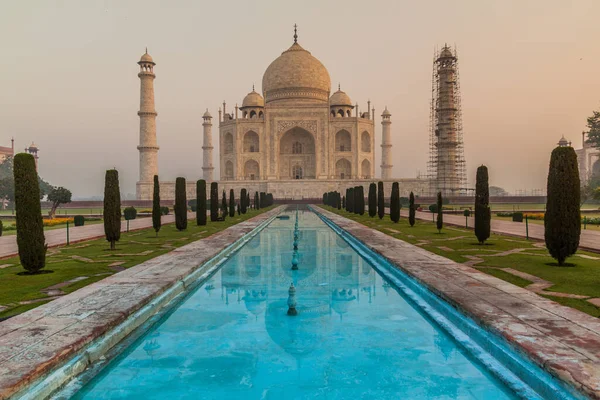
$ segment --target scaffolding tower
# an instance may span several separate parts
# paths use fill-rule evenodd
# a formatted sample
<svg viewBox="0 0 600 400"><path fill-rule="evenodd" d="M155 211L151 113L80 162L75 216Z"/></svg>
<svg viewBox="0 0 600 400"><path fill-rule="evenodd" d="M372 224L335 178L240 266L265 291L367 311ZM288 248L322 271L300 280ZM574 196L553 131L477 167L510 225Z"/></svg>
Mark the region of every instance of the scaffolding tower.
<svg viewBox="0 0 600 400"><path fill-rule="evenodd" d="M446 44L440 51L434 50L432 81L432 96L430 108L430 146L428 166L428 177L430 181L430 195L434 195L439 191L444 196L451 196L466 195L468 191L466 175L466 165L464 155L463 133L459 73L456 47L453 52Z"/></svg>

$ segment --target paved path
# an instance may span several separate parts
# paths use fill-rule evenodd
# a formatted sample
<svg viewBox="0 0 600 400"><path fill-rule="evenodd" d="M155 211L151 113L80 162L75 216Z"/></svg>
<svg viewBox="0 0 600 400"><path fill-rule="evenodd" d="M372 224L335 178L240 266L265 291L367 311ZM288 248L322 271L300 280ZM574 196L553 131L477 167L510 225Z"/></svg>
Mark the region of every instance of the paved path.
<svg viewBox="0 0 600 400"><path fill-rule="evenodd" d="M522 223L509 221L492 219L491 230L495 233L505 234L515 236L526 237L526 226L525 222ZM600 231L586 230L581 229L580 248L597 252L600 252ZM544 240L544 226L541 224L529 223L529 237L535 239ZM452 225L465 226L465 217L458 215L444 214L444 222ZM415 216L419 219L432 221L432 214L428 212L417 212ZM468 217L468 227L474 227L474 217ZM408 210L403 209L400 216L408 217ZM385 211L389 213L389 208Z"/></svg>
<svg viewBox="0 0 600 400"><path fill-rule="evenodd" d="M104 226L101 222L100 224L92 224L79 227L70 226L69 231L70 243L96 238L104 237ZM16 239L16 235L8 235L0 237L0 258L4 258L16 255L18 251ZM47 230L44 233L48 247L54 247L66 244L66 228L61 229ZM141 218L129 221L129 230L136 230L152 227L152 218ZM162 216L162 225L172 223L176 220L173 214ZM127 222L123 220L120 231L125 232L127 229ZM188 218L195 218L195 213L189 213Z"/></svg>

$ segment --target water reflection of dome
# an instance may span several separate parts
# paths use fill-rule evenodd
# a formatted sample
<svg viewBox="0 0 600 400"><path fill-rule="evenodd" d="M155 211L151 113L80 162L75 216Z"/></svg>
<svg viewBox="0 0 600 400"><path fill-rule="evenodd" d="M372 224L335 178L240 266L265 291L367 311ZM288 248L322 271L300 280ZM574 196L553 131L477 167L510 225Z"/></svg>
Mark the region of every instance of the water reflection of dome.
<svg viewBox="0 0 600 400"><path fill-rule="evenodd" d="M246 290L243 299L246 309L254 315L257 316L263 312L266 307L267 293L266 289L256 290Z"/></svg>
<svg viewBox="0 0 600 400"><path fill-rule="evenodd" d="M259 247L261 243L260 242L260 237L261 236L257 235L255 237L250 240L247 244L248 247L252 249L255 249Z"/></svg>
<svg viewBox="0 0 600 400"><path fill-rule="evenodd" d="M340 276L347 277L352 273L353 269L353 258L351 254L338 254L336 261L336 271Z"/></svg>
<svg viewBox="0 0 600 400"><path fill-rule="evenodd" d="M286 312L288 308L286 299L273 302L268 305L265 320L266 330L272 340L287 353L297 358L301 358L315 350L329 333L331 327L330 322L329 305L323 302L310 305L303 305L300 298L297 308L299 312L297 316L291 317L287 316Z"/></svg>
<svg viewBox="0 0 600 400"><path fill-rule="evenodd" d="M259 264L255 264L245 263L244 267L246 275L247 275L252 278L254 278L260 275L261 269L261 265Z"/></svg>
<svg viewBox="0 0 600 400"><path fill-rule="evenodd" d="M336 244L338 248L346 248L349 246L347 242L341 237L340 236L336 236Z"/></svg>
<svg viewBox="0 0 600 400"><path fill-rule="evenodd" d="M317 270L316 259L314 252L312 253L300 251L298 253L298 270L291 270L293 254L292 250L287 252L282 252L280 259L281 259L280 266L285 273L286 281L293 277L298 280L302 280L311 276Z"/></svg>
<svg viewBox="0 0 600 400"><path fill-rule="evenodd" d="M332 300L331 307L336 313L340 315L340 320L342 317L342 315L347 313L349 308L352 303L357 297L354 295L354 291L351 289L347 289L334 289L332 292Z"/></svg>
<svg viewBox="0 0 600 400"><path fill-rule="evenodd" d="M368 275L372 272L372 268L368 263L363 261L362 266L362 272L364 275Z"/></svg>

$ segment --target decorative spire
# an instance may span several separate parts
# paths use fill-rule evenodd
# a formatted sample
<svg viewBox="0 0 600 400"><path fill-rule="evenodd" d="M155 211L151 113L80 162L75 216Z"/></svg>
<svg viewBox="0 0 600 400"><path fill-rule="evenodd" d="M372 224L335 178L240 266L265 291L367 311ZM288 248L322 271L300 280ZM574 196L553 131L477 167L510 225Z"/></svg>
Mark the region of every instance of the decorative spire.
<svg viewBox="0 0 600 400"><path fill-rule="evenodd" d="M297 43L297 37L298 39L297 30L297 26L298 25L294 24L294 43Z"/></svg>
<svg viewBox="0 0 600 400"><path fill-rule="evenodd" d="M341 91L341 85L342 84L338 83L338 91Z"/></svg>
<svg viewBox="0 0 600 400"><path fill-rule="evenodd" d="M145 50L145 54L148 54L148 50L146 46Z"/></svg>
<svg viewBox="0 0 600 400"><path fill-rule="evenodd" d="M253 93L255 90L255 86L253 82L252 89Z"/></svg>

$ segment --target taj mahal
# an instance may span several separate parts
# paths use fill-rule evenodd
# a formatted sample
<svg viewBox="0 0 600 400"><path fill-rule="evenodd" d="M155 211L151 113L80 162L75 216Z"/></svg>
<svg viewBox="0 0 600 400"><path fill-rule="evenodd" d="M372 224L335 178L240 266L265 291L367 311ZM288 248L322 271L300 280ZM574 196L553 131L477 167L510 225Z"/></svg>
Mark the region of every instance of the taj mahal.
<svg viewBox="0 0 600 400"><path fill-rule="evenodd" d="M347 187L362 185L368 192L368 185L377 179L386 182L400 182L401 195L426 193L430 188L430 179L392 179L391 113L385 108L381 115L381 163L378 170L375 164L375 142L376 112L369 100L364 111L339 87L332 95L330 74L324 65L298 42L295 30L293 44L270 64L263 75L261 94L254 89L244 97L240 107L236 106L230 111L224 101L218 111L219 177L215 177L213 157L213 116L207 109L203 116L203 155L202 174L197 175L208 182L219 181L219 189L240 191L243 187L250 191L269 192L277 199L318 199L327 191L344 191ZM153 175L159 175L156 123L157 114L154 105L155 62L147 52L139 60L141 85L140 116L140 174L136 189L138 200L152 199ZM161 182L161 199L174 199L174 182ZM195 179L188 181L188 196L195 197Z"/></svg>

